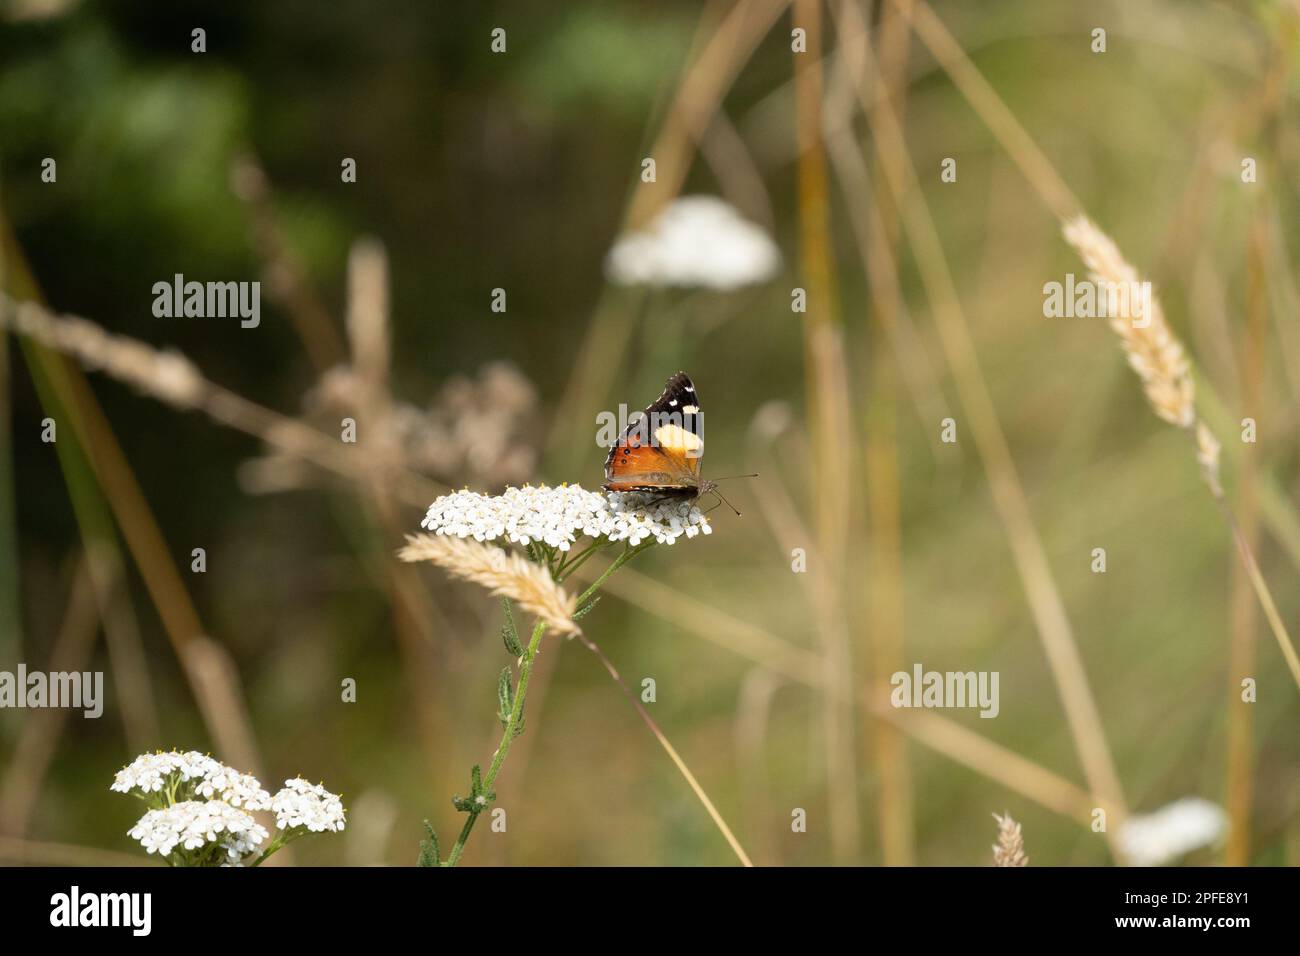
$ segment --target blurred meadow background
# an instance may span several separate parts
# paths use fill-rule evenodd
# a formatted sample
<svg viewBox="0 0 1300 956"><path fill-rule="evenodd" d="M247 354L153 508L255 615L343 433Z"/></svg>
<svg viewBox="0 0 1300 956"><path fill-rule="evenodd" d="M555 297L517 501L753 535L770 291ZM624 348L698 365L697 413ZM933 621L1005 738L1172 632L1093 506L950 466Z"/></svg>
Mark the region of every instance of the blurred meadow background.
<svg viewBox="0 0 1300 956"><path fill-rule="evenodd" d="M594 441L600 411L643 408L677 369L690 371L709 413L707 476L760 472L725 489L744 517L714 510L712 536L655 548L616 575L583 627L633 685L655 678L654 716L757 864L988 865L998 811L1021 822L1031 865L1111 865L1122 820L1195 795L1225 808L1229 835L1184 862L1287 865L1300 861L1300 693L1186 437L1155 417L1104 320L1044 317L1043 284L1087 271L1061 234L1063 219L1085 211L1153 284L1194 365L1198 413L1222 442L1224 497L1288 628L1300 630L1300 381L1298 4L1287 2L796 0L427 4L6 1L0 4L0 277L8 330L22 301L95 324L0 338L0 669L105 670L107 705L99 721L65 711L0 711L0 862L144 862L127 834L139 807L108 790L114 771L147 749L206 750L272 784L298 773L344 795L349 829L293 847L296 863L412 865L427 817L447 842L461 822L449 801L497 745L495 678L505 663L497 601L393 555L440 492L545 482L599 486L605 452ZM495 788L509 827L471 840L465 864L730 865L737 858L607 672L576 642L547 638L528 700L527 723ZM682 285L610 281L605 259L621 234L647 229L680 196L717 196L772 239L781 265L757 281ZM1000 713L892 709L887 676L919 662L928 670L1000 672ZM262 322L154 317L152 284L186 279L262 281ZM338 441L344 416L358 420L357 444ZM1108 808L1108 833L1093 832L1093 807ZM1241 678L1257 680L1258 701L1241 702ZM1240 441L1244 417L1257 420L1257 442ZM41 442L43 418L56 419L57 443Z"/></svg>

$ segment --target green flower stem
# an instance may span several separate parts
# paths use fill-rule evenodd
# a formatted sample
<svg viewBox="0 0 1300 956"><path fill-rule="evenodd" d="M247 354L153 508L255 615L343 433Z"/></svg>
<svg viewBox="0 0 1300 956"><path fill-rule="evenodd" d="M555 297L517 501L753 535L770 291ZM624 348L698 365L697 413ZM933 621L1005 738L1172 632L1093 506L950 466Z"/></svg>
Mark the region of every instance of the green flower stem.
<svg viewBox="0 0 1300 956"><path fill-rule="evenodd" d="M616 571L638 554L654 545L656 541L648 541L643 544L625 549L609 566L578 598L576 603L578 607L583 606L607 579Z"/></svg>
<svg viewBox="0 0 1300 956"><path fill-rule="evenodd" d="M291 838L286 831L280 831L272 840L266 848L250 866L255 867L260 865L268 858L288 843Z"/></svg>
<svg viewBox="0 0 1300 956"><path fill-rule="evenodd" d="M561 561L556 570L555 579L559 583L571 575L573 571L595 552L605 546L608 542L599 538L589 546L576 555Z"/></svg>
<svg viewBox="0 0 1300 956"><path fill-rule="evenodd" d="M546 629L544 621L538 621L534 628L519 669L518 687L516 691L514 704L503 732L502 738L483 782L483 789L489 792L500 771L516 733L516 728L522 719L526 695L531 674L540 643ZM469 810L467 819L445 864L450 867L457 865L467 840L481 811Z"/></svg>
<svg viewBox="0 0 1300 956"><path fill-rule="evenodd" d="M522 721L527 691L535 659L546 628L544 622L539 621L535 626L519 667L518 685L513 706L499 745L482 783L482 790L490 792L505 760L516 732ZM648 541L640 545L626 548L577 599L577 606L583 606L613 573L641 552L653 546L656 542ZM459 835L447 859L442 865L452 867L457 865L481 810L471 809ZM578 557L584 560L594 550L594 546Z"/></svg>

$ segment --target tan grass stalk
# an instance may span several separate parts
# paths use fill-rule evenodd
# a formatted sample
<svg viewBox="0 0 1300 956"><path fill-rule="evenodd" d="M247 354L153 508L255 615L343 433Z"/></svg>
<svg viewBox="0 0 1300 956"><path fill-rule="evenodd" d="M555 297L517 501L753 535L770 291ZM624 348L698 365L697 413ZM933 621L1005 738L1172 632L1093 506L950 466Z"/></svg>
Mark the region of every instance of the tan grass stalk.
<svg viewBox="0 0 1300 956"><path fill-rule="evenodd" d="M181 409L192 409L202 402L205 383L202 375L189 360L175 352L158 350L136 340L110 333L97 324L75 316L56 316L32 302L17 303L0 297L0 326L73 358L91 371L101 371L132 386L144 394Z"/></svg>
<svg viewBox="0 0 1300 956"><path fill-rule="evenodd" d="M741 0L725 14L712 31L702 23L702 34L708 36L699 47L699 52L686 70L648 156L656 158L656 188L637 190L628 212L624 226L635 227L644 224L679 193L687 175L696 146L704 137L713 118L744 64L788 5L789 0Z"/></svg>
<svg viewBox="0 0 1300 956"><path fill-rule="evenodd" d="M353 366L369 389L373 391L372 401L386 396L391 353L389 311L389 290L387 258L383 245L374 238L362 238L353 243L348 260L348 288L347 327Z"/></svg>
<svg viewBox="0 0 1300 956"><path fill-rule="evenodd" d="M1254 707L1240 700L1242 675L1257 673L1258 604L1243 566L1239 563L1233 565L1230 596L1231 629L1228 649L1225 781L1224 807L1230 822L1223 855L1228 866L1246 866L1251 862L1251 821L1254 798ZM1267 254L1264 218L1257 213L1248 253L1247 319L1240 354L1241 414L1257 419L1260 410L1267 317L1265 279ZM1235 511L1243 539L1253 553L1258 545L1258 446L1254 443L1244 443L1235 488Z"/></svg>
<svg viewBox="0 0 1300 956"><path fill-rule="evenodd" d="M904 229L915 255L931 306L936 330L966 415L1034 622L1061 698L1067 721L1094 799L1121 822L1126 814L1122 786L1065 606L1051 569L992 398L979 365L977 350L934 222L925 203L898 118L891 105L874 110L871 90L881 83L878 66L866 38L866 26L855 4L840 4L845 27L861 37L863 75L857 77L860 102L867 114L873 142L882 157L882 170L891 196L899 207ZM1123 860L1111 826L1106 838L1117 861Z"/></svg>
<svg viewBox="0 0 1300 956"><path fill-rule="evenodd" d="M678 196L686 179L698 143L702 140L742 67L789 4L790 0L742 0L729 7L720 1L706 8L689 61L651 148L644 154L656 160L656 183L639 185L632 194L619 232L642 225ZM626 301L620 296L611 296L607 287L597 306L556 413L548 445L574 462L577 450L562 432L580 411L604 402L634 335L638 319L628 315Z"/></svg>
<svg viewBox="0 0 1300 956"><path fill-rule="evenodd" d="M1009 814L999 815L995 813L993 817L999 823L998 842L992 847L994 867L1028 867L1029 861L1025 853L1021 825L1012 819Z"/></svg>
<svg viewBox="0 0 1300 956"><path fill-rule="evenodd" d="M306 270L286 241L280 218L276 211L268 178L256 156L244 153L232 162L230 178L232 192L245 206L249 221L251 243L261 262L267 297L284 309L316 371L322 373L346 360L346 350L330 314L306 277Z"/></svg>
<svg viewBox="0 0 1300 956"><path fill-rule="evenodd" d="M0 786L0 832L13 837L25 836L34 809L72 711L64 708L51 707L36 711L23 722ZM51 672L71 673L84 671L93 652L96 638L101 621L88 562L84 557L79 560L66 602L66 610L47 664Z"/></svg>
<svg viewBox="0 0 1300 956"><path fill-rule="evenodd" d="M580 630L572 619L576 606L576 599L555 582L545 568L528 561L518 554L472 540L443 535L421 534L407 536L407 545L397 553L406 562L430 561L455 576L479 584L497 595L509 598L525 610L544 620L551 631L564 634L577 634Z"/></svg>
<svg viewBox="0 0 1300 956"><path fill-rule="evenodd" d="M897 365L911 388L924 420L941 420L939 393L905 307L897 271L898 205L873 192L870 172L862 158L868 147L859 143L852 118L857 98L852 65L859 35L844 26L841 16L840 45L824 125L829 155L844 192L871 299L872 337L864 360L871 383L865 416L866 500L869 534L862 594L874 694L888 697L888 675L904 667L904 607L902 577L902 538L895 401ZM868 751L881 783L877 804L883 864L889 866L915 865L913 791L905 736L889 721L873 720ZM883 81L874 102L873 112L891 104L899 116L905 107L909 24L893 7L883 6L877 40ZM833 122L831 102L838 117L849 117L849 122ZM897 162L892 154L880 161Z"/></svg>
<svg viewBox="0 0 1300 956"><path fill-rule="evenodd" d="M305 460L354 481L371 473L366 460L347 454L338 441L315 428L250 401L207 379L189 359L177 352L160 350L140 341L107 332L101 325L77 316L56 314L33 302L19 302L0 291L0 328L28 337L53 351L68 355L90 370L97 371L130 385L150 397L181 410L200 410L217 422L256 437L285 454ZM392 492L410 504L424 506L446 488L408 469L394 468L389 475Z"/></svg>
<svg viewBox="0 0 1300 956"><path fill-rule="evenodd" d="M742 865L748 868L754 864L706 792L680 755L643 705L637 695L628 686L610 660L599 647L585 635L578 634L579 641L596 656L629 700L661 746L666 752L703 806Z"/></svg>
<svg viewBox="0 0 1300 956"><path fill-rule="evenodd" d="M787 683L782 677L761 666L748 667L740 685L734 722L735 752L740 784L740 803L751 837L751 847L762 865L782 866L780 827L773 822L780 820L781 814L774 809L771 776L767 758L773 707L776 695Z"/></svg>
<svg viewBox="0 0 1300 956"><path fill-rule="evenodd" d="M1188 431L1195 443L1196 456L1207 484L1223 512L1247 574L1295 682L1300 688L1300 659L1259 568L1250 544L1237 522L1219 481L1219 443L1205 423L1198 417L1194 402L1194 389L1182 347L1165 322L1157 299L1152 295L1150 317L1134 311L1130 297L1130 307L1111 319L1111 325L1119 337L1131 364L1141 380L1150 405L1159 417ZM1136 269L1126 261L1111 238L1081 215L1064 224L1064 237L1080 254L1095 281L1134 282L1140 277Z"/></svg>
<svg viewBox="0 0 1300 956"><path fill-rule="evenodd" d="M937 16L923 0L889 0L911 24L921 40L998 140L1048 207L1060 218L1067 218L1081 209L1081 205L1055 168Z"/></svg>
<svg viewBox="0 0 1300 956"><path fill-rule="evenodd" d="M104 637L126 739L133 752L142 753L157 745L160 738L160 724L153 684L150 678L143 641L122 566L122 557L116 542L106 538L88 540L86 547L88 563L103 624Z"/></svg>
<svg viewBox="0 0 1300 956"><path fill-rule="evenodd" d="M1045 155L993 88L982 76L937 15L921 0L889 0L897 7L915 7L911 20L916 33L968 103L998 141L1008 156L1018 167L1046 207L1064 222L1079 214L1082 207ZM1274 536L1286 549L1293 563L1300 567L1300 518L1272 475L1261 475L1261 516ZM1247 142L1256 135L1263 111L1258 111L1230 135L1234 141ZM1202 381L1202 409L1222 410L1225 406L1215 394L1211 383ZM1261 103L1271 95L1266 90L1272 76L1271 70L1264 80L1265 91L1261 96ZM1289 275L1288 269L1273 269L1274 275ZM1271 603L1261 596L1261 604Z"/></svg>
<svg viewBox="0 0 1300 956"><path fill-rule="evenodd" d="M821 0L794 0L794 21L806 31L807 54L794 54L796 136L800 149L796 165L800 244L800 271L810 302L803 316L804 360L811 448L818 548L824 565L817 579L826 581L822 595L814 604L826 681L822 712L832 851L836 863L855 863L860 845L853 701L848 685L853 681L850 636L844 625L848 525L844 516L853 513L851 467L847 449L852 446L850 419L851 405L838 294L831 252L830 196L822 128L823 82L821 55L823 29Z"/></svg>
<svg viewBox="0 0 1300 956"><path fill-rule="evenodd" d="M865 688L857 694L859 705L876 719L892 724L926 747L1061 816L1088 825L1097 802L1087 791L1027 758L935 712L897 709L886 699ZM608 579L601 589L680 628L811 688L823 687L823 674L816 655L765 630L654 580L627 567ZM590 562L575 572L576 579L593 580L601 571ZM1121 810L1102 802L1112 816Z"/></svg>

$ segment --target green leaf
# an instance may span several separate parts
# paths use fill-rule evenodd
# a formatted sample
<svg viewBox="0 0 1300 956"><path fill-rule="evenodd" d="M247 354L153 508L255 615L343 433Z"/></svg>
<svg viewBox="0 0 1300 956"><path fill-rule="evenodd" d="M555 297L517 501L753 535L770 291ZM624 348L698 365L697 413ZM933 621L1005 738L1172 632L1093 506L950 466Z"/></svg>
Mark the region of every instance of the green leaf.
<svg viewBox="0 0 1300 956"><path fill-rule="evenodd" d="M601 599L602 595L597 595L588 603L574 613L572 620L576 621L586 616L596 605Z"/></svg>
<svg viewBox="0 0 1300 956"><path fill-rule="evenodd" d="M514 705L514 693L511 680L512 674L510 667L504 667L499 675L498 688L498 715L503 727L508 726Z"/></svg>
<svg viewBox="0 0 1300 956"><path fill-rule="evenodd" d="M474 765L471 772L471 787L470 796L461 798L458 794L453 796L452 802L456 810L476 814L481 812L494 801L496 796L494 791L485 791L483 784L480 765Z"/></svg>
<svg viewBox="0 0 1300 956"><path fill-rule="evenodd" d="M437 836L429 821L425 819L424 824L429 839L420 841L420 852L417 862L418 867L436 867L441 865L439 844Z"/></svg>
<svg viewBox="0 0 1300 956"><path fill-rule="evenodd" d="M505 620L502 630L503 641L508 652L514 657L522 657L524 649L520 641L513 617L510 603L508 599L503 599L502 604Z"/></svg>

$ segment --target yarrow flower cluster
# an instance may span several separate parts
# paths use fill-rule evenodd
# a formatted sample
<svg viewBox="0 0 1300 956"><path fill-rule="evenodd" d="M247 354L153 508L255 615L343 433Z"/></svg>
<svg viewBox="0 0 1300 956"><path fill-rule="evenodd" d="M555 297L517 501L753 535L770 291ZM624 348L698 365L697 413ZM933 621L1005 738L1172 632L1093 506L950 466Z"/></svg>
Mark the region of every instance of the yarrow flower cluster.
<svg viewBox="0 0 1300 956"><path fill-rule="evenodd" d="M179 783L194 781L203 782L229 769L211 757L194 751L183 753L172 751L140 755L128 766L117 772L110 790L126 793L136 790L146 795L173 788ZM269 794L260 790L262 796L269 802Z"/></svg>
<svg viewBox="0 0 1300 956"><path fill-rule="evenodd" d="M277 827L283 830L302 828L312 832L338 832L344 829L345 811L339 797L320 786L311 784L300 778L286 780L285 786L273 799L271 808L275 814Z"/></svg>
<svg viewBox="0 0 1300 956"><path fill-rule="evenodd" d="M526 546L536 542L566 553L580 537L605 538L612 542L625 541L633 547L652 537L659 543L672 544L680 537L690 538L713 532L707 518L694 503L681 501L653 502L640 495L590 492L577 485L507 488L501 496L488 496L464 490L440 497L429 508L421 526L437 534L473 539L480 542L503 541Z"/></svg>
<svg viewBox="0 0 1300 956"><path fill-rule="evenodd" d="M151 855L156 854L175 866L240 866L267 841L268 831L251 813L268 809L276 814L278 833L252 865L256 865L293 839L308 832L343 831L346 813L338 796L298 778L286 781L286 786L272 797L257 779L196 751L143 754L116 774L111 791L134 794L151 807L127 833Z"/></svg>
<svg viewBox="0 0 1300 956"><path fill-rule="evenodd" d="M608 253L605 265L607 275L615 284L690 287L703 287L725 292L771 279L780 268L781 257L777 246L763 229L743 217L733 206L712 195L684 196L672 202L643 229L620 236Z"/></svg>
<svg viewBox="0 0 1300 956"><path fill-rule="evenodd" d="M215 862L234 864L258 848L269 834L266 828L257 823L251 814L218 800L203 801L185 801L163 808L148 811L129 832L129 836L138 841L147 852L166 858L180 845L186 851L209 851L205 855L212 859L211 849L220 851Z"/></svg>
<svg viewBox="0 0 1300 956"><path fill-rule="evenodd" d="M1191 851L1216 844L1223 838L1227 830L1227 818L1223 809L1213 802L1195 797L1185 797L1150 814L1130 816L1124 823L1118 835L1122 850L1136 866L1165 866Z"/></svg>

